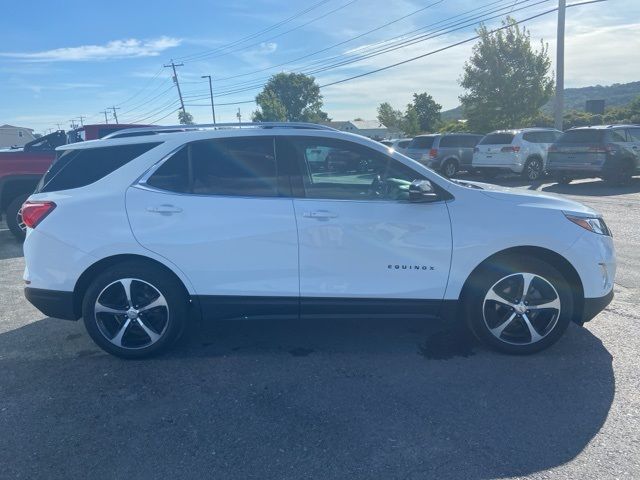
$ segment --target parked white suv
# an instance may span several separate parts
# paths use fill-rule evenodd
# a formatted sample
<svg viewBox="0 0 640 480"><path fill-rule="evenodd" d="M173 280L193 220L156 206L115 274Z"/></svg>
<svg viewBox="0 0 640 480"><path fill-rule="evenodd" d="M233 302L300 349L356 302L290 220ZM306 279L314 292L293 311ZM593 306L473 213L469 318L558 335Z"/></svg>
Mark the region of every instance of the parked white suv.
<svg viewBox="0 0 640 480"><path fill-rule="evenodd" d="M495 131L484 136L475 148L472 161L472 167L483 174L487 178L491 178L502 172L509 172L521 174L525 180L532 181L539 180L545 172L548 149L563 133L555 129L533 128L524 129Z"/></svg>
<svg viewBox="0 0 640 480"><path fill-rule="evenodd" d="M61 155L43 178L37 190L24 205L23 216L29 228L25 244L25 297L46 315L73 320L82 317L92 339L107 352L124 357L140 357L164 350L179 337L190 314L207 318L359 316L364 322L373 317L443 317L453 322L463 317L473 332L488 345L508 353L532 353L555 343L571 321L583 324L610 303L616 267L613 240L602 218L590 208L563 198L472 183L453 182L377 142L359 136L308 124L264 124L235 128L197 128L180 132L162 127L122 131L110 138L59 147ZM316 162L317 152L326 152L325 161Z"/></svg>

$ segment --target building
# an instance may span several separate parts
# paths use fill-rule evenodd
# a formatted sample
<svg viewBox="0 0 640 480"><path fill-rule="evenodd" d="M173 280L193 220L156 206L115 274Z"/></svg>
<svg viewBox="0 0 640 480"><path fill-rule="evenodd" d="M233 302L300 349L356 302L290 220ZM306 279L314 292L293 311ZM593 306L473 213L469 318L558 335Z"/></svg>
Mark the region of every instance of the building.
<svg viewBox="0 0 640 480"><path fill-rule="evenodd" d="M353 120L351 121L335 121L321 122L322 124L339 130L364 136L377 140L394 138L399 136L400 132L391 130L382 124L377 120Z"/></svg>
<svg viewBox="0 0 640 480"><path fill-rule="evenodd" d="M33 133L33 129L5 124L5 125L0 126L0 148L5 148L15 146L21 147L36 138Z"/></svg>

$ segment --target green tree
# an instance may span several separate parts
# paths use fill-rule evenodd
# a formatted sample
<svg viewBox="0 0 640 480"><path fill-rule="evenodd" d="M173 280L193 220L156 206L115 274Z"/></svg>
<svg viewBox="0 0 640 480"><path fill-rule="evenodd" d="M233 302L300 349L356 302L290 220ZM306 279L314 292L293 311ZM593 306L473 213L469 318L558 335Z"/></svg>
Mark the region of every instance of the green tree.
<svg viewBox="0 0 640 480"><path fill-rule="evenodd" d="M441 104L436 103L432 96L425 92L420 94L414 93L413 96L413 105L419 121L420 130L424 132L434 131L440 118L440 112L442 108Z"/></svg>
<svg viewBox="0 0 640 480"><path fill-rule="evenodd" d="M180 124L185 125L193 125L194 123L193 117L190 113L185 110L180 110L178 114L178 119Z"/></svg>
<svg viewBox="0 0 640 480"><path fill-rule="evenodd" d="M413 104L408 104L406 111L404 115L401 129L405 135L410 136L415 136L421 132L420 122L418 114Z"/></svg>
<svg viewBox="0 0 640 480"><path fill-rule="evenodd" d="M471 58L465 63L463 76L459 84L467 91L460 97L470 129L480 132L484 132L499 128L512 128L521 126L526 119L535 117L541 108L550 98L553 93L554 84L550 74L550 62L547 45L541 42L540 49L536 50L532 46L529 32L524 28L520 28L512 18L507 18L503 23L506 28L491 34L483 24L477 31L480 38L479 42L474 46Z"/></svg>
<svg viewBox="0 0 640 480"><path fill-rule="evenodd" d="M314 78L303 74L291 73L280 73L271 77L260 94L255 98L259 108L253 115L254 121L291 121L316 122L329 120L328 116L322 109L323 103L319 87Z"/></svg>
<svg viewBox="0 0 640 480"><path fill-rule="evenodd" d="M465 121L451 120L445 122L440 122L438 125L437 131L443 133L449 133L468 132L468 128Z"/></svg>
<svg viewBox="0 0 640 480"><path fill-rule="evenodd" d="M403 113L399 110L394 109L388 102L384 102L379 105L377 109L377 118L379 122L389 129L394 129L401 130L403 122Z"/></svg>

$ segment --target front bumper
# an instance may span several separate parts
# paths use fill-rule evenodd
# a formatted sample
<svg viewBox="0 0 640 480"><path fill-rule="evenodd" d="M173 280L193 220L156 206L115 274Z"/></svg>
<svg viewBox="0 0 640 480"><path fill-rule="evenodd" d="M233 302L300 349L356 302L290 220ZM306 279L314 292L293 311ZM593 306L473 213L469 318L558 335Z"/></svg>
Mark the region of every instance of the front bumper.
<svg viewBox="0 0 640 480"><path fill-rule="evenodd" d="M40 311L45 315L56 318L68 320L76 320L80 317L75 313L73 297L73 292L50 290L27 287L24 289L26 299Z"/></svg>
<svg viewBox="0 0 640 480"><path fill-rule="evenodd" d="M582 315L582 323L590 321L592 319L609 305L612 300L614 296L613 288L609 293L601 297L593 298L585 298L584 303Z"/></svg>

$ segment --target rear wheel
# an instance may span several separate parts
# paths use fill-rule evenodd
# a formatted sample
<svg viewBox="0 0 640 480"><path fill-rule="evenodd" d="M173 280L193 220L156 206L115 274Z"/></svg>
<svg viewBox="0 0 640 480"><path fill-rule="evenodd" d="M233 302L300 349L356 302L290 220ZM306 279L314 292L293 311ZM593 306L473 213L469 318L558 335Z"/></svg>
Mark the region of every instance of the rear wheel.
<svg viewBox="0 0 640 480"><path fill-rule="evenodd" d="M512 354L530 354L543 350L557 341L565 331L572 317L573 311L573 298L568 283L558 271L544 261L518 257L509 257L484 268L471 279L469 290L465 296L465 305L468 325L472 331L482 342L499 351Z"/></svg>
<svg viewBox="0 0 640 480"><path fill-rule="evenodd" d="M544 167L541 158L533 157L528 159L525 163L522 173L523 178L528 181L533 182L538 180L542 177L544 172Z"/></svg>
<svg viewBox="0 0 640 480"><path fill-rule="evenodd" d="M142 263L133 262L114 266L101 274L90 284L83 301L83 318L87 331L97 345L107 352L123 358L141 358L160 353L170 347L180 336L186 323L188 312L188 302L182 285L159 267Z"/></svg>
<svg viewBox="0 0 640 480"><path fill-rule="evenodd" d="M16 238L20 241L24 241L26 234L26 226L23 221L22 216L22 206L30 195L31 194L24 194L15 198L8 206L6 211L7 221L7 226Z"/></svg>
<svg viewBox="0 0 640 480"><path fill-rule="evenodd" d="M447 177L452 177L457 173L458 169L457 161L453 159L447 159L443 164L441 168L441 172Z"/></svg>

